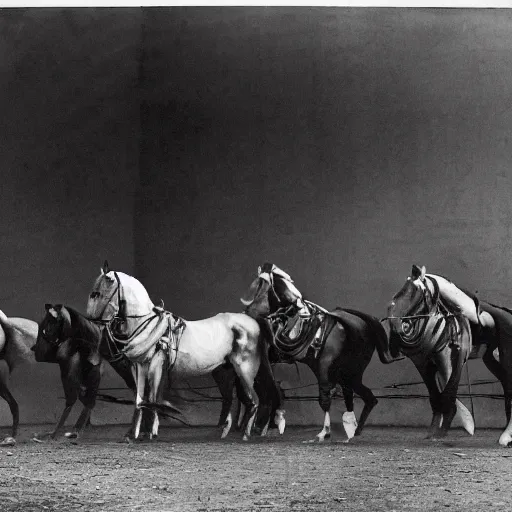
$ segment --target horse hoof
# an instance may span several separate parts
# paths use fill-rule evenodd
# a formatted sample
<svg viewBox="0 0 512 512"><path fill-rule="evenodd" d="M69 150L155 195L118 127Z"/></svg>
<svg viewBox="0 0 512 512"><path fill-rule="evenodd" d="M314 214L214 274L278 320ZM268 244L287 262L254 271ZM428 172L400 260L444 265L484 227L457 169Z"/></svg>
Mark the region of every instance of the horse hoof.
<svg viewBox="0 0 512 512"><path fill-rule="evenodd" d="M245 441L249 441L249 436L246 434L244 434L242 440Z"/></svg>
<svg viewBox="0 0 512 512"><path fill-rule="evenodd" d="M283 434L285 430L286 422L284 415L285 414L285 410L279 409L278 411L277 409L275 416L274 421L277 426L278 430L281 435Z"/></svg>
<svg viewBox="0 0 512 512"><path fill-rule="evenodd" d="M324 436L318 435L310 442L317 443L322 443L326 441L324 440L329 440L331 439L331 435L329 434L325 434Z"/></svg>
<svg viewBox="0 0 512 512"><path fill-rule="evenodd" d="M77 439L78 437L78 433L76 432L66 432L63 436L69 439Z"/></svg>
<svg viewBox="0 0 512 512"><path fill-rule="evenodd" d="M349 412L347 411L342 415L343 426L347 436L350 440L358 430L358 424L355 415L353 411Z"/></svg>
<svg viewBox="0 0 512 512"><path fill-rule="evenodd" d="M6 437L1 443L0 441L0 446L14 446L16 443L15 439L12 437Z"/></svg>
<svg viewBox="0 0 512 512"><path fill-rule="evenodd" d="M500 436L499 440L499 444L504 447L508 447L512 440L512 438L510 434L508 433L504 433Z"/></svg>

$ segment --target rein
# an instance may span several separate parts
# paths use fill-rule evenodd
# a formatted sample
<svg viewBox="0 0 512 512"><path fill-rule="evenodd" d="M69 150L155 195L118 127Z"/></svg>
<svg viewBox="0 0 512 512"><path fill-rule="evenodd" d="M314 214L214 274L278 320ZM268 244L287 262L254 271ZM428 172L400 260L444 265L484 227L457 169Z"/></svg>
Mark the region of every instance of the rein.
<svg viewBox="0 0 512 512"><path fill-rule="evenodd" d="M387 316L382 318L380 322L387 320L412 320L416 319L429 318L440 315L445 318L456 316L449 311L441 312L439 306L443 304L439 304L439 286L436 280L430 277L425 277L431 281L434 287L434 292L432 293L426 284L422 295L422 302L425 308L430 309L426 296L426 291L430 296L432 305L435 309L429 313L419 314L408 314L401 316ZM416 305L410 310L416 309Z"/></svg>

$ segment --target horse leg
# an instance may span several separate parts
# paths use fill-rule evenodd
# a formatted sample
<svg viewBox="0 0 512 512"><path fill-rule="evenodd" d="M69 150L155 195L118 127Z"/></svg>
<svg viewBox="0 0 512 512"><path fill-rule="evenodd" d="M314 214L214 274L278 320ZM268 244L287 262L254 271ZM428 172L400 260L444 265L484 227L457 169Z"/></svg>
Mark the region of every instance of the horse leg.
<svg viewBox="0 0 512 512"><path fill-rule="evenodd" d="M512 347L504 346L500 346L499 349L500 363L505 375L503 383L504 385L504 396L505 410L507 418L507 426L500 436L499 441L499 445L507 447L512 441L512 421L511 417L512 401Z"/></svg>
<svg viewBox="0 0 512 512"><path fill-rule="evenodd" d="M19 421L19 407L15 399L8 388L7 384L4 380L3 375L0 375L0 395L7 403L10 409L13 419L13 423L11 432L11 436L4 437L4 441L0 442L0 446L10 446L15 444L15 439L17 435L18 431Z"/></svg>
<svg viewBox="0 0 512 512"><path fill-rule="evenodd" d="M233 421L231 412L231 408L233 399L233 391L235 386L236 372L232 366L221 365L212 371L212 375L218 387L222 397L222 406L218 424L222 429L221 439L224 439L228 434L231 429Z"/></svg>
<svg viewBox="0 0 512 512"><path fill-rule="evenodd" d="M149 365L148 373L149 393L149 404L155 404L159 403L163 373L167 361L165 352L163 350L159 350L153 357ZM154 407L151 412L153 418L150 435L149 436L150 440L158 436L159 422L158 410Z"/></svg>
<svg viewBox="0 0 512 512"><path fill-rule="evenodd" d="M276 425L282 434L285 427L284 412L282 408L283 394L281 389L275 379L273 371L267 356L264 353L262 359L255 381L255 388L260 401L260 407L258 411L258 416L265 422L261 430L261 436L266 436L273 414Z"/></svg>
<svg viewBox="0 0 512 512"><path fill-rule="evenodd" d="M456 403L457 393L463 368L465 361L465 352L456 347L451 348L447 346L440 352L436 354L435 359L438 367L437 382L441 392L441 410L443 418L441 426L437 433L439 437L445 437L447 434L457 410Z"/></svg>
<svg viewBox="0 0 512 512"><path fill-rule="evenodd" d="M243 423L245 426L243 438L244 441L248 440L251 435L253 424L258 410L259 400L254 388L254 380L257 373L260 361L258 356L254 361L237 354L233 357L231 361L240 380L243 387L246 402Z"/></svg>
<svg viewBox="0 0 512 512"><path fill-rule="evenodd" d="M340 382L344 399L345 404L347 410L343 414L342 420L344 429L347 436L347 442L354 437L354 434L357 428L357 422L354 411L354 392L351 386L344 382Z"/></svg>
<svg viewBox="0 0 512 512"><path fill-rule="evenodd" d="M245 404L244 399L245 393L243 387L239 378L235 378L235 386L237 401L237 405L235 414L233 420L236 426L236 430L239 431L243 429L243 418L245 414ZM242 415L242 405L244 408L244 415Z"/></svg>
<svg viewBox="0 0 512 512"><path fill-rule="evenodd" d="M357 436L361 435L363 429L365 425L367 419L369 415L373 408L377 405L378 401L372 391L362 383L362 376L358 376L351 381L351 385L353 390L356 394L360 396L364 403L363 411L362 409L357 426L354 435Z"/></svg>
<svg viewBox="0 0 512 512"><path fill-rule="evenodd" d="M504 394L506 389L506 376L507 372L495 358L493 354L494 350L497 348L497 344L496 343L492 344L488 344L487 348L485 352L482 357L483 362L487 368L500 382L503 388ZM511 405L510 401L505 400L506 425L510 422L511 416Z"/></svg>
<svg viewBox="0 0 512 512"><path fill-rule="evenodd" d="M442 421L441 404L440 392L435 377L437 369L431 360L424 361L423 359L415 359L411 358L422 378L427 388L429 395L429 400L431 407L433 413L431 423L429 428L429 432L426 437L428 439L435 437Z"/></svg>
<svg viewBox="0 0 512 512"><path fill-rule="evenodd" d="M85 428L90 418L91 413L95 406L97 394L99 387L103 371L103 361L100 364L92 366L88 370L84 380L85 391L79 398L84 407L76 423L72 432L68 432L63 435L68 438L78 438Z"/></svg>
<svg viewBox="0 0 512 512"><path fill-rule="evenodd" d="M136 383L135 406L134 414L132 420L132 430L134 439L138 439L140 433L140 429L142 418L142 406L144 398L146 379L146 370L143 364L134 363L132 369L134 379Z"/></svg>
<svg viewBox="0 0 512 512"><path fill-rule="evenodd" d="M80 364L80 357L78 353L72 356L68 359L59 362L59 365L62 383L65 396L65 407L56 426L53 431L48 434L51 439L55 439L55 438L64 425L78 397L80 384L79 379L79 375L81 371Z"/></svg>
<svg viewBox="0 0 512 512"><path fill-rule="evenodd" d="M320 406L324 413L324 421L322 430L315 438L312 442L323 442L331 437L331 424L330 411L332 400L332 396L331 391L337 384L331 380L329 374L329 370L332 362L332 358L321 358L318 363L315 373L317 376L318 382L319 396L318 401Z"/></svg>
<svg viewBox="0 0 512 512"><path fill-rule="evenodd" d="M137 391L136 386L136 382L134 378L133 364L128 359L123 357L123 358L116 359L109 361L109 364L122 379L135 396ZM123 439L126 442L130 442L134 435L133 429L136 422L136 417L138 413L136 409L134 409L129 430L124 434ZM145 431L148 423L149 423L148 416L149 411L143 409L142 416L143 416L142 423Z"/></svg>

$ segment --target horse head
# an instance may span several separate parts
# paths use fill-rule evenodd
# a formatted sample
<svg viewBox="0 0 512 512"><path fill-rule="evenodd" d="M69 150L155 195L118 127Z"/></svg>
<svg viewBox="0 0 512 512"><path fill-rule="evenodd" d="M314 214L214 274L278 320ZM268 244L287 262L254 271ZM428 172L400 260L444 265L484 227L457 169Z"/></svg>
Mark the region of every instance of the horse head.
<svg viewBox="0 0 512 512"><path fill-rule="evenodd" d="M35 344L31 349L35 354L36 361L41 362L57 362L57 354L61 343L70 337L69 329L70 327L70 318L66 309L60 304L54 305L50 304L45 305L46 314L39 324L37 339Z"/></svg>
<svg viewBox="0 0 512 512"><path fill-rule="evenodd" d="M394 295L388 307L388 318L391 327L390 350L393 355L397 350L396 343L399 341L392 334L399 334L402 339L413 338L417 335L425 321L433 314L438 302L439 290L436 281L427 277L425 266L420 267L416 265L412 265L411 275L407 277L405 282L401 289Z"/></svg>
<svg viewBox="0 0 512 512"><path fill-rule="evenodd" d="M239 299L246 307L246 313L254 317L265 316L274 312L281 307L286 307L297 303L297 301L302 299L302 295L293 283L292 279L288 274L272 263L266 263L258 269L258 277L252 282L243 298Z"/></svg>
<svg viewBox="0 0 512 512"><path fill-rule="evenodd" d="M124 273L110 270L107 260L105 261L100 274L95 281L87 303L86 313L89 319L110 321L115 317L119 317L123 319L130 317L141 317L152 313L154 306L144 286L135 278Z"/></svg>

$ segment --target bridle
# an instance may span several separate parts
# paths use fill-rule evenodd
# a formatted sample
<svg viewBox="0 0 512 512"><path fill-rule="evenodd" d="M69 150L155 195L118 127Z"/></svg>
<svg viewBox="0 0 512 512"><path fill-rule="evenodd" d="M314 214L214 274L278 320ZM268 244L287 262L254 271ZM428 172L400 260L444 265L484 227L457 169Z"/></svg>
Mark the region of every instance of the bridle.
<svg viewBox="0 0 512 512"><path fill-rule="evenodd" d="M431 338L432 346L436 346L446 325L447 318L455 317L439 299L439 286L436 280L429 276L425 276L427 282L419 281L423 284L420 289L422 293L422 299L415 304L407 311L405 315L397 316L394 315L383 318L382 320L396 320L400 321L400 328L398 329L391 323L391 327L401 339L403 346L412 349L419 346L418 345L428 329ZM429 287L428 282L432 283L433 291ZM420 326L417 322L422 321ZM412 280L409 276L408 280Z"/></svg>
<svg viewBox="0 0 512 512"><path fill-rule="evenodd" d="M399 316L388 316L383 318L382 320L412 320L432 317L441 313L439 309L440 302L439 301L439 286L436 280L426 275L424 280L428 279L432 284L434 288L433 293L427 284L422 284L421 290L422 292L422 300L418 303L412 306L410 310L405 315ZM420 313L412 314L415 310L420 311L423 307L428 313ZM446 316L453 316L451 313L447 312ZM411 279L409 276L408 278L409 282ZM430 299L430 306L428 299Z"/></svg>

